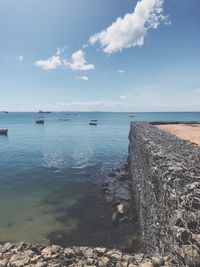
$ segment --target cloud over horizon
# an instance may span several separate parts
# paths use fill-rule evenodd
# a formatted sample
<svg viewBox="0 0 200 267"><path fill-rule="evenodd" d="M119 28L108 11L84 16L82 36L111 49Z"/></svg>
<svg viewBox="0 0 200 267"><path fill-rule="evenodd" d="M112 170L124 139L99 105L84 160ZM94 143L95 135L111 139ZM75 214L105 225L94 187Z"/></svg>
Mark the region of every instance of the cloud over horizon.
<svg viewBox="0 0 200 267"><path fill-rule="evenodd" d="M104 52L110 54L122 51L124 48L128 48L138 46L143 46L145 38L149 29L156 29L162 23L166 24L170 24L168 17L163 15L163 10L164 0L142 0L137 2L136 6L133 13L128 13L122 18L118 17L116 21L111 24L108 28L90 37L89 42L93 46L96 42L100 43L102 48Z"/></svg>

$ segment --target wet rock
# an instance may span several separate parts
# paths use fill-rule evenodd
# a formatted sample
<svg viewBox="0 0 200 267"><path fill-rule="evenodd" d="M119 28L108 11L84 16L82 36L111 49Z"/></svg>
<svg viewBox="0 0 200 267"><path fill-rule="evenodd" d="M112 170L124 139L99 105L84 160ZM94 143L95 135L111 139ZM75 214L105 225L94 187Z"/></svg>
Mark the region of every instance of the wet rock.
<svg viewBox="0 0 200 267"><path fill-rule="evenodd" d="M116 177L118 175L114 172L110 172L109 175L111 177Z"/></svg>
<svg viewBox="0 0 200 267"><path fill-rule="evenodd" d="M119 181L125 181L130 179L129 175L127 173L123 172L122 172L119 177Z"/></svg>
<svg viewBox="0 0 200 267"><path fill-rule="evenodd" d="M112 215L112 220L113 224L117 225L119 222L119 217L117 213L115 211Z"/></svg>
<svg viewBox="0 0 200 267"><path fill-rule="evenodd" d="M126 205L122 203L118 205L117 205L116 209L116 213L117 213L119 217L123 217L126 213L127 214L128 209Z"/></svg>

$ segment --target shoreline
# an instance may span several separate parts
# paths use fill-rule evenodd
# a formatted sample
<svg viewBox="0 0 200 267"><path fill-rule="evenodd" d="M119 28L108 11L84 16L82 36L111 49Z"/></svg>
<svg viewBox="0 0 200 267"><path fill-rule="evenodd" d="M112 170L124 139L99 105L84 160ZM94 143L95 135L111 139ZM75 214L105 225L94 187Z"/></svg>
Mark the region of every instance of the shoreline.
<svg viewBox="0 0 200 267"><path fill-rule="evenodd" d="M178 124L171 124L161 125L157 125L158 128L165 131L175 135L179 138L185 140L195 143L200 146L200 124L198 124L194 122L194 123L189 124L181 123L177 125Z"/></svg>

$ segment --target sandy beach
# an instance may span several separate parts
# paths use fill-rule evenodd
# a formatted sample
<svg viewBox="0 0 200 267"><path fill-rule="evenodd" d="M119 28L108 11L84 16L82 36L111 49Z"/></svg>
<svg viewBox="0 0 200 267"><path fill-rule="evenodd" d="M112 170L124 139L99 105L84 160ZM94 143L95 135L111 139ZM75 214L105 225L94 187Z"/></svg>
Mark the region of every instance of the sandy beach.
<svg viewBox="0 0 200 267"><path fill-rule="evenodd" d="M187 124L189 125L183 124L169 124L167 125L157 125L157 127L165 131L170 132L170 133L175 135L180 138L186 140L188 140L197 144L200 145L200 125L198 124Z"/></svg>

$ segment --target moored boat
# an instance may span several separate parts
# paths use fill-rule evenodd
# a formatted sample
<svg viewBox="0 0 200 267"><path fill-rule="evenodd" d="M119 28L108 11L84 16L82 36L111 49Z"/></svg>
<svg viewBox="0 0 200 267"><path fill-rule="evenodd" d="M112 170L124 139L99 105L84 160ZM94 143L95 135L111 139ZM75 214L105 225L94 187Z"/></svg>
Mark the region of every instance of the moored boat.
<svg viewBox="0 0 200 267"><path fill-rule="evenodd" d="M37 113L43 113L50 114L52 112L48 111L41 111L41 110Z"/></svg>
<svg viewBox="0 0 200 267"><path fill-rule="evenodd" d="M44 124L44 119L36 119L36 123L39 124Z"/></svg>
<svg viewBox="0 0 200 267"><path fill-rule="evenodd" d="M99 120L91 120L91 122L97 122Z"/></svg>
<svg viewBox="0 0 200 267"><path fill-rule="evenodd" d="M0 129L0 135L7 135L8 133L8 129Z"/></svg>
<svg viewBox="0 0 200 267"><path fill-rule="evenodd" d="M92 119L89 123L89 125L97 126L97 122L96 121L92 121Z"/></svg>

